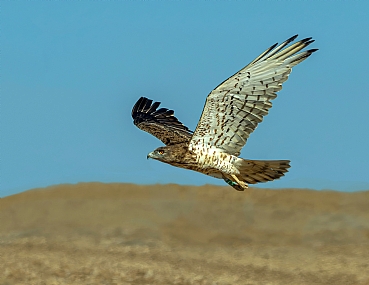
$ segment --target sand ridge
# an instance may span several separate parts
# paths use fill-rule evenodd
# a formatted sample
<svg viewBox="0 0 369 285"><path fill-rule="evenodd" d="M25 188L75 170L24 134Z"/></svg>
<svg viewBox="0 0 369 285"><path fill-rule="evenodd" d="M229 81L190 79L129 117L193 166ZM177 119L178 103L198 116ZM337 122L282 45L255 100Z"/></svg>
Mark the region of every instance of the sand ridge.
<svg viewBox="0 0 369 285"><path fill-rule="evenodd" d="M148 186L129 184L80 183L75 185L61 185L40 189L36 189L0 199L0 273L0 284L210 284L369 284L369 191L350 193L296 189L269 190L252 188L249 193L238 192L229 187L207 185L199 187L174 185L152 185Z"/></svg>

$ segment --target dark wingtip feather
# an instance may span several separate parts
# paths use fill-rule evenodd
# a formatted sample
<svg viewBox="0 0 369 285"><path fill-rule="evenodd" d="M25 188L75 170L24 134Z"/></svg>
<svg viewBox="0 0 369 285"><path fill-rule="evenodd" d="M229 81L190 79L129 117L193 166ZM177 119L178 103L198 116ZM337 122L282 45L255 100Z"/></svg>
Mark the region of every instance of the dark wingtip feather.
<svg viewBox="0 0 369 285"><path fill-rule="evenodd" d="M148 112L148 113L152 113L155 112L161 103L162 102L154 102L151 106Z"/></svg>
<svg viewBox="0 0 369 285"><path fill-rule="evenodd" d="M269 51L273 50L278 44L278 42L276 43L269 48Z"/></svg>
<svg viewBox="0 0 369 285"><path fill-rule="evenodd" d="M146 99L141 110L140 111L147 113L149 112L151 105L151 103L154 101L150 99Z"/></svg>
<svg viewBox="0 0 369 285"><path fill-rule="evenodd" d="M157 108L161 103L162 102L154 102L152 105L153 100L149 99L145 97L140 97L136 103L135 104L132 110L132 118L134 119L141 113L150 113L155 112Z"/></svg>
<svg viewBox="0 0 369 285"><path fill-rule="evenodd" d="M311 50L307 50L305 56L303 57L307 58L308 57L313 53L319 50L317 49L309 49Z"/></svg>
<svg viewBox="0 0 369 285"><path fill-rule="evenodd" d="M308 37L303 39L300 41L304 43L309 41L312 40L312 37Z"/></svg>
<svg viewBox="0 0 369 285"><path fill-rule="evenodd" d="M306 51L310 53L310 54L319 50L320 49L311 49Z"/></svg>
<svg viewBox="0 0 369 285"><path fill-rule="evenodd" d="M295 40L298 36L298 34L295 35L286 40L287 43L289 43Z"/></svg>
<svg viewBox="0 0 369 285"><path fill-rule="evenodd" d="M133 118L134 118L134 117L137 112L139 108L139 107L145 99L148 99L144 97L140 97L137 101L132 109L132 110L131 114Z"/></svg>
<svg viewBox="0 0 369 285"><path fill-rule="evenodd" d="M305 44L305 47L309 45L314 42L316 41L314 40L310 40L308 41L307 41L303 44Z"/></svg>

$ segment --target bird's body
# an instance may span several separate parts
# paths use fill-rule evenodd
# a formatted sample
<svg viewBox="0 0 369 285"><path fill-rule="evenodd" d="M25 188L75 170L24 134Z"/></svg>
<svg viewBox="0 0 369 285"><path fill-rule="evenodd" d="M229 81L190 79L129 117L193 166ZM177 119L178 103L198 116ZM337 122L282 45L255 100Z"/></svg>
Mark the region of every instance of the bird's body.
<svg viewBox="0 0 369 285"><path fill-rule="evenodd" d="M157 149L162 150L166 153L166 158L161 161L178 167L179 167L204 173L218 178L222 178L220 173L233 174L240 173L234 165L234 163L238 158L235 156L225 153L219 149L212 147L190 148L188 143L182 143L180 144L172 145ZM156 155L153 153L149 153L149 158Z"/></svg>
<svg viewBox="0 0 369 285"><path fill-rule="evenodd" d="M277 47L273 45L248 65L216 87L208 96L200 119L195 131L191 131L174 117L174 111L163 108L157 109L161 103L157 102L152 104L152 100L142 97L137 101L132 111L132 116L137 127L152 134L162 141L165 145L148 154L148 158L156 159L174 166L200 172L204 174L223 179L236 190L243 190L248 187L247 183L252 184L274 180L284 175L290 166L288 160L248 160L238 157L250 134L262 120L272 105L270 101L276 97L276 92L282 89L282 83L286 81L293 67L311 55L317 49L296 53L314 41L310 38L306 38L288 47L285 47L298 36L294 36Z"/></svg>

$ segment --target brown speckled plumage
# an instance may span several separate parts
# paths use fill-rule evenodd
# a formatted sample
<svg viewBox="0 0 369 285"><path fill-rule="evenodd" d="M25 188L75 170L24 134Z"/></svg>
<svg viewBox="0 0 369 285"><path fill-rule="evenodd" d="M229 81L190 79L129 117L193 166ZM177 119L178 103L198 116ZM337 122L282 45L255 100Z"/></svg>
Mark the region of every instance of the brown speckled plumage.
<svg viewBox="0 0 369 285"><path fill-rule="evenodd" d="M284 175L290 166L288 160L263 161L259 160L247 160L238 157L249 136L268 113L272 105L271 100L277 97L276 92L282 89L282 83L287 80L293 66L301 62L311 55L316 49L298 52L313 42L310 37L288 46L296 39L297 35L287 40L277 47L277 44L273 45L249 64L216 87L208 96L200 119L196 128L193 133L174 116L174 111L163 108L157 110L160 104L144 97L140 98L132 109L132 116L136 126L160 139L166 146L160 147L147 156L178 167L192 170L223 179L236 190L243 190L247 188L247 183L252 184L274 180Z"/></svg>

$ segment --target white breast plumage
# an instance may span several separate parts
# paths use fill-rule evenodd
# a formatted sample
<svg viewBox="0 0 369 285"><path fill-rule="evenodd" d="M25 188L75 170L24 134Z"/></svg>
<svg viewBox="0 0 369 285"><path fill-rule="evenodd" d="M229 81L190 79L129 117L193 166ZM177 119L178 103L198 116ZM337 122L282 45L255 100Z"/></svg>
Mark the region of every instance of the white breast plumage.
<svg viewBox="0 0 369 285"><path fill-rule="evenodd" d="M228 174L233 173L239 173L238 169L234 165L234 163L237 159L237 157L224 152L223 150L216 147L212 146L207 147L201 144L196 145L192 145L189 150L193 151L196 155L196 161L201 168L206 169L217 169Z"/></svg>

